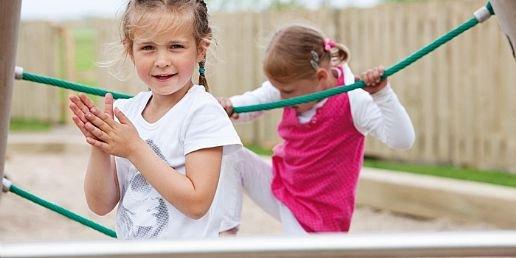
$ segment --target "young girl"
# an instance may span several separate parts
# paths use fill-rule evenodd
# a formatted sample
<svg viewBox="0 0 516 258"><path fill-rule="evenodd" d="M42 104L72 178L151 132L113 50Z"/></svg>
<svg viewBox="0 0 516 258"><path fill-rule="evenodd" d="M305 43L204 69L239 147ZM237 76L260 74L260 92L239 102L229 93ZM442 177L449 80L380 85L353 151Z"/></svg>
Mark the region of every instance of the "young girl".
<svg viewBox="0 0 516 258"><path fill-rule="evenodd" d="M100 215L107 214L118 204L116 230L119 239L135 239L219 236L220 218L213 216L214 210L212 206L218 183L222 156L241 147L240 140L226 114L215 98L205 90L204 66L205 56L211 37L206 5L202 0L130 0L122 20L122 39L126 53L134 63L139 78L146 84L150 91L141 92L131 99L115 101L114 114L119 122L113 120L113 98L108 94L105 98L105 112L100 112L85 95L71 97L70 107L74 114L73 120L92 147L90 159L85 178L85 190L87 202L91 210ZM200 80L204 87L192 84L192 75L197 62L199 66Z"/></svg>
<svg viewBox="0 0 516 258"><path fill-rule="evenodd" d="M275 147L271 164L247 150L242 150L224 160L223 173L229 175L223 189L245 189L251 198L268 213L282 222L285 232L293 234L309 232L348 232L355 204L355 194L358 177L363 161L365 136L370 133L392 148L403 149L410 148L414 141L414 131L409 117L386 80L380 80L384 69L380 67L365 72L361 78L368 87L331 97L323 100L284 108L278 131L284 142ZM346 63L349 57L348 50L342 45L323 37L317 30L302 26L290 26L276 32L267 50L264 62L264 71L269 80L256 90L226 99L218 99L229 114L238 121L246 121L257 117L261 113L233 114L233 107L265 103L308 94L341 85L354 83L355 78ZM239 190L235 190L226 196L234 200L225 215L223 231L235 232L239 224L242 197Z"/></svg>

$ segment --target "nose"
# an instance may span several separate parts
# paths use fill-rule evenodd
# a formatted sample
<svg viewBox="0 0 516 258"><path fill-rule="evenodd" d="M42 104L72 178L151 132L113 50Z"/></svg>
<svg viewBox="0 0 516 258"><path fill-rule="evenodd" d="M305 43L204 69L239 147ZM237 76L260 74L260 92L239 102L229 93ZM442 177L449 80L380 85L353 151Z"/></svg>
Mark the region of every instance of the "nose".
<svg viewBox="0 0 516 258"><path fill-rule="evenodd" d="M170 54L165 51L158 51L157 54L155 62L155 66L159 68L165 68L169 66L170 66L171 62Z"/></svg>

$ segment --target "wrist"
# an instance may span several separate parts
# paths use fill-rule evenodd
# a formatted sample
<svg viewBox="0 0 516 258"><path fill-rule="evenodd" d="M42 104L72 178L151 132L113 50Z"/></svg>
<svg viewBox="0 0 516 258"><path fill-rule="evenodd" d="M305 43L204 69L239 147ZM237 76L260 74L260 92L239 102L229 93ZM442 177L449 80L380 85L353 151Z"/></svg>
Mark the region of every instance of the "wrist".
<svg viewBox="0 0 516 258"><path fill-rule="evenodd" d="M390 82L389 84L388 82L385 86L378 90L372 93L370 93L373 98L380 97L387 95L388 95L391 90Z"/></svg>
<svg viewBox="0 0 516 258"><path fill-rule="evenodd" d="M137 137L137 140L129 145L128 147L128 151L126 157L126 158L132 162L133 162L133 160L137 159L139 155L143 153L143 151L148 146L146 142L142 139L139 137Z"/></svg>

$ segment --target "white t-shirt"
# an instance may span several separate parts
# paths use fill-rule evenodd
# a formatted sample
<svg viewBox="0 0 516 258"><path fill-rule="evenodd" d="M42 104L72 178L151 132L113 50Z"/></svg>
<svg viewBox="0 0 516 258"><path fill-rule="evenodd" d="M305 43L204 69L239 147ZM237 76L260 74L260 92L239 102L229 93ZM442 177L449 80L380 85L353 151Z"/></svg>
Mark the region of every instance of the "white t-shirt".
<svg viewBox="0 0 516 258"><path fill-rule="evenodd" d="M219 146L223 146L224 156L241 148L241 142L232 124L224 110L213 96L205 91L204 86L194 85L181 100L156 122L150 123L143 118L142 113L152 95L150 91L140 93L131 99L123 100L116 100L115 105L131 120L140 135L159 157L181 174L185 174L185 156L189 153L201 149ZM219 216L214 216L214 209L213 205L204 217L194 220L186 216L163 198L145 179L142 175L129 160L119 157L115 158L121 198L118 205L116 229L119 239L136 239L192 237L214 237L218 236L221 221Z"/></svg>
<svg viewBox="0 0 516 258"><path fill-rule="evenodd" d="M348 92L353 123L356 129L364 135L371 134L378 139L392 148L399 149L408 149L413 145L415 138L415 134L413 126L409 116L389 84L383 89L371 95L363 89L357 89ZM229 98L234 106L242 106L267 103L277 101L281 99L279 91L267 80L257 89ZM315 114L317 109L325 105L327 98L318 103L311 109L298 115L299 123L308 123ZM260 116L264 112L254 112L239 114L239 118L237 121L243 122L252 120ZM354 76L349 66L345 63L344 68L345 84L348 85L354 83Z"/></svg>

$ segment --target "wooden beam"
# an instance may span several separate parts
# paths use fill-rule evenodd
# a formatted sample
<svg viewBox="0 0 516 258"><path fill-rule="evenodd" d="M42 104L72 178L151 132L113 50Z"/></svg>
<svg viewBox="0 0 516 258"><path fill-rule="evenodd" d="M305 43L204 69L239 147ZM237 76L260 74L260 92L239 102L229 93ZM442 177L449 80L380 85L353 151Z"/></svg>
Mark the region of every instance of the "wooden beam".
<svg viewBox="0 0 516 258"><path fill-rule="evenodd" d="M20 22L21 0L2 0L0 3L0 82L0 182L3 178L4 172L6 147L9 124L11 102L14 79L14 75L16 51L19 21Z"/></svg>
<svg viewBox="0 0 516 258"><path fill-rule="evenodd" d="M516 1L512 0L492 0L492 5L499 23L502 29L507 36L508 40L513 52L513 56L516 60L515 50L516 44Z"/></svg>

